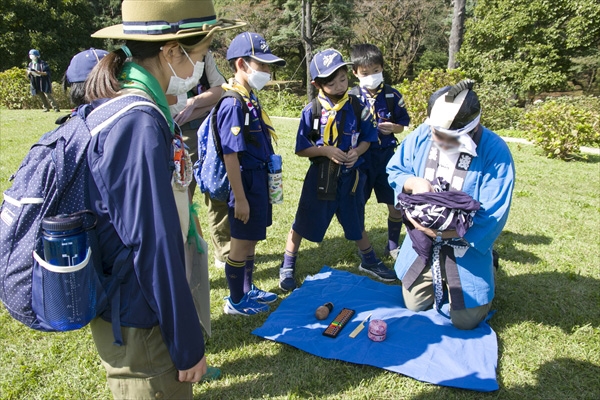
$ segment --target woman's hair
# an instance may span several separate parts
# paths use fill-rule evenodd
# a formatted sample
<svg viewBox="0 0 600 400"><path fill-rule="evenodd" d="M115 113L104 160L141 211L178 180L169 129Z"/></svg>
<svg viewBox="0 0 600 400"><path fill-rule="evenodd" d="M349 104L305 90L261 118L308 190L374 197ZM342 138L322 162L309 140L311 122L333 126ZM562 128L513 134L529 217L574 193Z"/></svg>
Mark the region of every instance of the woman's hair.
<svg viewBox="0 0 600 400"><path fill-rule="evenodd" d="M101 98L112 98L117 97L117 93L122 89L118 78L127 59L127 56L122 48L110 53L103 57L87 78L85 85L85 99L88 103ZM137 63L152 59L158 56L163 46L170 41L151 42L127 40L125 44L130 50L133 60ZM203 40L206 36L194 36L181 39L177 41L187 52Z"/></svg>
<svg viewBox="0 0 600 400"><path fill-rule="evenodd" d="M348 69L346 65L338 68L338 69L328 76L323 78L318 77L314 79L315 84L319 86L324 86L331 82L332 81L339 75L341 70L342 72L346 74L348 73Z"/></svg>
<svg viewBox="0 0 600 400"><path fill-rule="evenodd" d="M66 71L62 79L62 87L65 92L69 89L69 97L71 102L74 107L77 107L86 103L85 94L85 82L81 82L71 83L67 80Z"/></svg>

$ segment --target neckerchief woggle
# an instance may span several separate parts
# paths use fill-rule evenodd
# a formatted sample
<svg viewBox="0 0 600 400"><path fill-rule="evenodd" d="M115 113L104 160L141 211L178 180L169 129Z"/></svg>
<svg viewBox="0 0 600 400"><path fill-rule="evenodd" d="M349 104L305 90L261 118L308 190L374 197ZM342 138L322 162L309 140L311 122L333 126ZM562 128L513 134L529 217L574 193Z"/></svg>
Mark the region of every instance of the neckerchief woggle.
<svg viewBox="0 0 600 400"><path fill-rule="evenodd" d="M369 105L369 111L373 119L374 126L377 126L378 116L376 113L375 104L377 98L384 88L385 84L383 81L377 88L375 94L371 94L369 90L359 86L359 90L364 102ZM378 135L378 141L381 145L381 139ZM393 112L390 109L389 112Z"/></svg>
<svg viewBox="0 0 600 400"><path fill-rule="evenodd" d="M172 135L174 134L174 122L169 110L168 103L165 94L156 78L140 65L133 62L126 62L119 77L119 80L122 88L137 89L141 90L150 95L164 115Z"/></svg>
<svg viewBox="0 0 600 400"><path fill-rule="evenodd" d="M320 90L317 98L321 105L328 113L328 117L327 122L324 128L323 137L323 146L333 146L337 145L338 137L339 136L336 121L337 112L341 110L348 101L348 91L346 91L342 98L332 106L329 99L322 90Z"/></svg>
<svg viewBox="0 0 600 400"><path fill-rule="evenodd" d="M260 110L261 114L261 122L264 126L274 141L277 142L278 138L272 123L268 115L260 105L256 97L253 92L249 93L245 87L234 80L232 83L228 83L222 84L222 88L226 91L231 90L236 92L240 94L247 105L252 105L256 109Z"/></svg>

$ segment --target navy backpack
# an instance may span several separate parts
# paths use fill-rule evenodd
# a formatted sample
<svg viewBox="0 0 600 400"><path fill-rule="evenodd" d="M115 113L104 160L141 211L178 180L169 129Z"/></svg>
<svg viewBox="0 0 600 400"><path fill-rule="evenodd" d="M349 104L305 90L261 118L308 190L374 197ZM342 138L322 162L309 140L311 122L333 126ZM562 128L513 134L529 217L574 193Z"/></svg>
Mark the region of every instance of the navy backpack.
<svg viewBox="0 0 600 400"><path fill-rule="evenodd" d="M118 256L110 276L106 276L103 272L95 230L95 215L91 212L88 191L90 172L87 161L87 151L91 137L132 107L158 107L141 96L122 96L105 102L94 109L90 104L79 108L74 116L54 130L44 134L40 140L32 146L17 172L11 177L12 187L5 191L0 213L0 299L12 317L33 329L44 331L67 331L81 328L106 309L108 300L111 304L115 342L121 344L119 312L120 307L119 286L131 268L120 268L130 264L133 253L130 249ZM81 214L86 215L88 249L86 259L77 265L68 267L54 267L43 261L41 220L46 216Z"/></svg>

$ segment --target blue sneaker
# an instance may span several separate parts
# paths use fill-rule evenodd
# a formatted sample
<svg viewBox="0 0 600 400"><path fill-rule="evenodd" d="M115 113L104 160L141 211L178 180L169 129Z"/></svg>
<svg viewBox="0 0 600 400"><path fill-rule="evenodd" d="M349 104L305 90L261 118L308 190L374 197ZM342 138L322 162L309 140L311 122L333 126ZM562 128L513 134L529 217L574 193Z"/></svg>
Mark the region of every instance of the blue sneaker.
<svg viewBox="0 0 600 400"><path fill-rule="evenodd" d="M281 264L279 272L279 286L282 290L286 292L294 290L297 286L296 282L294 278L294 268L283 268L283 264Z"/></svg>
<svg viewBox="0 0 600 400"><path fill-rule="evenodd" d="M377 259L376 263L371 264L361 263L359 266L359 270L373 275L381 280L385 281L389 281L389 282L397 280L396 271L388 269L385 265L381 260Z"/></svg>
<svg viewBox="0 0 600 400"><path fill-rule="evenodd" d="M269 310L269 305L261 304L254 300L249 298L248 293L246 293L240 301L239 303L233 303L229 296L225 298L225 304L223 310L225 314L238 315L243 315L248 316L257 314L261 312L265 312Z"/></svg>
<svg viewBox="0 0 600 400"><path fill-rule="evenodd" d="M248 292L248 296L250 299L262 304L269 304L277 300L278 298L277 294L270 292L265 291L258 288L253 284L252 289Z"/></svg>

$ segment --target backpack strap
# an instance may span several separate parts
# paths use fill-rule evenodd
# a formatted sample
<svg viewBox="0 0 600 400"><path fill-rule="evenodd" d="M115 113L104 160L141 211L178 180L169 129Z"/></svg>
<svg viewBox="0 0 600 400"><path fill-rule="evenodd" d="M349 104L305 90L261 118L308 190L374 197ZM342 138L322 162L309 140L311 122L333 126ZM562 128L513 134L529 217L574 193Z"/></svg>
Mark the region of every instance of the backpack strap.
<svg viewBox="0 0 600 400"><path fill-rule="evenodd" d="M357 123L357 132L360 132L361 126L363 109L364 109L358 97L352 94L349 94L349 99L348 99L352 106L355 116Z"/></svg>
<svg viewBox="0 0 600 400"><path fill-rule="evenodd" d="M250 134L250 112L247 105L240 94L233 90L227 90L221 97L213 109L210 116L211 129L217 153L220 159L224 161L222 146L220 136L218 133L217 120L217 113L223 101L224 100L229 97L232 97L238 100L242 104L242 108L244 116L243 134L245 138Z"/></svg>
<svg viewBox="0 0 600 400"><path fill-rule="evenodd" d="M388 111L389 112L391 117L391 121L395 123L394 111L395 109L395 101L394 99L395 95L391 86L387 84L384 84L384 94Z"/></svg>
<svg viewBox="0 0 600 400"><path fill-rule="evenodd" d="M94 136L107 126L120 117L126 112L134 108L143 106L152 108L158 111L160 116L165 116L156 104L141 96L133 95L126 95L117 97L106 102L95 108L85 119L92 136ZM131 272L134 268L127 268L133 260L134 253L132 248L126 248L118 254L113 264L111 279L108 279L109 284L105 289L107 298L111 306L111 322L115 345L119 346L123 345L123 340L121 332L120 315L120 286ZM97 251L95 256L93 251L94 263L97 272L102 281L108 281L104 277L104 273L99 252ZM88 236L92 248L96 249L100 249L97 237L95 230L88 230ZM109 118L104 117L109 114ZM102 110L104 112L96 112Z"/></svg>
<svg viewBox="0 0 600 400"><path fill-rule="evenodd" d="M322 107L317 97L311 101L312 123L309 139L315 143L320 137L321 117ZM360 132L360 124L361 126L363 108L357 96L349 93L348 98L356 118L357 124L357 132ZM346 111L344 108L341 113L340 122L341 129L345 126L346 116Z"/></svg>

